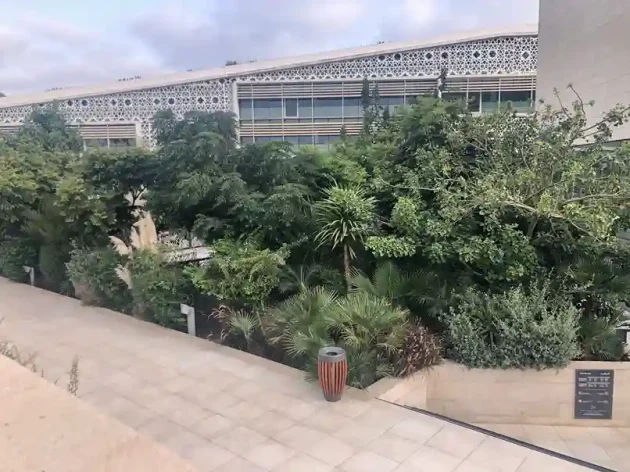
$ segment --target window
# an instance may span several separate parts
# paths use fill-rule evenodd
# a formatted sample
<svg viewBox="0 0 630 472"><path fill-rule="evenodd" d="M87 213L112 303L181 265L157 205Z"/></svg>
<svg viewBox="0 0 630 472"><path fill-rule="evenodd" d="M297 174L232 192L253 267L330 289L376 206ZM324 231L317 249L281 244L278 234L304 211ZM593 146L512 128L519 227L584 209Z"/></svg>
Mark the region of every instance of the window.
<svg viewBox="0 0 630 472"><path fill-rule="evenodd" d="M108 140L106 139L84 139L84 144L86 148L108 148Z"/></svg>
<svg viewBox="0 0 630 472"><path fill-rule="evenodd" d="M335 142L340 140L340 136L336 135L316 135L315 138L315 146L320 149L325 150L332 149Z"/></svg>
<svg viewBox="0 0 630 472"><path fill-rule="evenodd" d="M380 97L380 105L383 109L387 108L389 112L390 116L392 116L396 113L398 108L404 107L404 97L400 96L401 97Z"/></svg>
<svg viewBox="0 0 630 472"><path fill-rule="evenodd" d="M301 120L303 119L312 118L313 114L313 107L312 98L306 99L299 99L298 104L299 116Z"/></svg>
<svg viewBox="0 0 630 472"><path fill-rule="evenodd" d="M343 98L343 113L344 117L361 117L363 114L360 98Z"/></svg>
<svg viewBox="0 0 630 472"><path fill-rule="evenodd" d="M282 110L282 99L258 99L254 101L254 120L263 119L281 119L283 115Z"/></svg>
<svg viewBox="0 0 630 472"><path fill-rule="evenodd" d="M501 92L501 100L500 104L502 110L507 109L510 103L512 108L518 112L526 112L530 110L532 105L531 96L531 91L511 91L509 92Z"/></svg>
<svg viewBox="0 0 630 472"><path fill-rule="evenodd" d="M443 99L449 101L465 101L466 99L466 93L464 92L444 92L442 96Z"/></svg>
<svg viewBox="0 0 630 472"><path fill-rule="evenodd" d="M297 117L298 115L298 100L296 99L285 99L285 117Z"/></svg>
<svg viewBox="0 0 630 472"><path fill-rule="evenodd" d="M134 138L110 138L109 143L109 147L119 149L124 148L135 147L136 145L136 139Z"/></svg>
<svg viewBox="0 0 630 472"><path fill-rule="evenodd" d="M330 117L342 117L342 110L343 100L340 98L314 98L313 101L313 116L321 118Z"/></svg>
<svg viewBox="0 0 630 472"><path fill-rule="evenodd" d="M468 95L468 107L471 112L480 112L480 105L481 93L479 92L469 92Z"/></svg>
<svg viewBox="0 0 630 472"><path fill-rule="evenodd" d="M250 99L240 99L239 102L239 115L241 120L246 121L250 121L253 119L253 115L252 100Z"/></svg>
<svg viewBox="0 0 630 472"><path fill-rule="evenodd" d="M258 144L263 144L271 142L282 142L284 137L280 136L257 136L254 141Z"/></svg>
<svg viewBox="0 0 630 472"><path fill-rule="evenodd" d="M254 143L254 139L253 136L241 136L241 143L250 145Z"/></svg>
<svg viewBox="0 0 630 472"><path fill-rule="evenodd" d="M328 148L329 137L326 135L318 135L316 136L315 137L315 145L318 149L322 149L327 150Z"/></svg>
<svg viewBox="0 0 630 472"><path fill-rule="evenodd" d="M284 139L284 141L290 143L295 146L299 145L299 140L298 136L285 136Z"/></svg>
<svg viewBox="0 0 630 472"><path fill-rule="evenodd" d="M482 92L481 109L482 113L488 113L497 112L499 105L499 92Z"/></svg>
<svg viewBox="0 0 630 472"><path fill-rule="evenodd" d="M285 136L285 142L288 142L295 146L300 146L313 145L313 136L309 135L304 135L302 136Z"/></svg>
<svg viewBox="0 0 630 472"><path fill-rule="evenodd" d="M302 136L298 136L298 143L300 146L307 145L313 145L313 136L311 135L306 135Z"/></svg>

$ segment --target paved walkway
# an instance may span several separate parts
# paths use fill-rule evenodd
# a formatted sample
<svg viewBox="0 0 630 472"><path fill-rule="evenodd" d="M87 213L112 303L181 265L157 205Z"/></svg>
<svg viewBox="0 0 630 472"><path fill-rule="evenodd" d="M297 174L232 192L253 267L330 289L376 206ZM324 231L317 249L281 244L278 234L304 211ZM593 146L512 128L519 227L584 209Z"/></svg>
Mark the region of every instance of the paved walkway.
<svg viewBox="0 0 630 472"><path fill-rule="evenodd" d="M581 459L613 470L624 471L630 471L630 428L570 426L555 426L523 424L478 424L477 426L563 454Z"/></svg>
<svg viewBox="0 0 630 472"><path fill-rule="evenodd" d="M332 404L323 400L317 386L304 381L301 372L257 357L146 323L104 309L85 307L75 300L0 279L0 338L11 340L23 351L37 351L39 364L48 378L65 385L73 356L80 356L80 397L135 429L165 445L198 467L200 471L235 472L474 472L491 471L512 472L581 471L586 469L522 447L370 398L363 392L349 390L341 402Z"/></svg>

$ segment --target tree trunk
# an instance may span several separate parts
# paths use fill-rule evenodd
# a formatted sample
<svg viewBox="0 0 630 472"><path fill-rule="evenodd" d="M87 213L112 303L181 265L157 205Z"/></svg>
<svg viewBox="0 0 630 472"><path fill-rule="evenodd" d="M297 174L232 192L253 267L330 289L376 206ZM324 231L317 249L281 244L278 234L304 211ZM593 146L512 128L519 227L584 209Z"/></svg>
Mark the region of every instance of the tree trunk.
<svg viewBox="0 0 630 472"><path fill-rule="evenodd" d="M351 280L350 254L348 245L347 244L343 246L343 254L344 274L348 291L350 290Z"/></svg>

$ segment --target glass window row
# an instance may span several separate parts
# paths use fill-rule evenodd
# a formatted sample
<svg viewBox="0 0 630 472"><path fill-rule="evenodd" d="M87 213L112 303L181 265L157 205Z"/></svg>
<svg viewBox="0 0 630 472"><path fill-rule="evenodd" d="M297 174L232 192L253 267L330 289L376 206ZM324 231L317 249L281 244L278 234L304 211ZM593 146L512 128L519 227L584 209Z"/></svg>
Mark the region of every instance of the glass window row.
<svg viewBox="0 0 630 472"><path fill-rule="evenodd" d="M288 142L295 146L313 146L324 149L328 149L332 147L333 144L341 139L339 135L310 135L288 136L241 136L241 142L245 144L263 144L271 142Z"/></svg>
<svg viewBox="0 0 630 472"><path fill-rule="evenodd" d="M96 139L87 138L83 139L84 149L93 148L99 148L122 149L137 146L137 140L134 138L104 138Z"/></svg>
<svg viewBox="0 0 630 472"><path fill-rule="evenodd" d="M244 122L263 120L270 122L278 122L285 120L301 122L331 118L359 118L363 116L363 111L360 98L301 98L269 99L239 99L239 106L240 120ZM490 112L506 108L510 102L513 108L519 111L526 111L532 107L534 100L534 92L530 90L523 91L483 92L450 92L444 93L443 97L448 100L464 100L468 102L469 107L472 112ZM406 96L396 96L394 97L381 97L379 105L384 109L388 109L390 116L394 114L398 108L414 102L416 97Z"/></svg>
<svg viewBox="0 0 630 472"><path fill-rule="evenodd" d="M360 98L300 98L272 99L239 99L239 113L241 121L290 119L307 120L325 118L359 118L363 116L363 109ZM404 106L406 100L402 97L383 97L380 101L380 106L389 108L390 113L394 112L396 107Z"/></svg>

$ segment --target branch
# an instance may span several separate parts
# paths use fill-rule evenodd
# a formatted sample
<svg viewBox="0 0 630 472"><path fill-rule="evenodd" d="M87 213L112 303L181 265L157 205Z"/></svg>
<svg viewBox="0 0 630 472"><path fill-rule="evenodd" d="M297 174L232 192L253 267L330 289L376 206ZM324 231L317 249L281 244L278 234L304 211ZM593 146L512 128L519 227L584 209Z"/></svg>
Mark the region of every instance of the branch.
<svg viewBox="0 0 630 472"><path fill-rule="evenodd" d="M581 130L583 134L584 133L591 130L608 121L608 115L606 115L605 118L599 121L588 127ZM630 106L620 109L619 112L620 114L624 114L630 111Z"/></svg>
<svg viewBox="0 0 630 472"><path fill-rule="evenodd" d="M592 195L588 195L580 197L571 198L560 204L560 207L564 207L568 204L582 201L590 199L609 198L624 200L625 199L630 199L630 197L626 196L621 196L617 194L594 194Z"/></svg>

